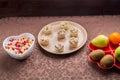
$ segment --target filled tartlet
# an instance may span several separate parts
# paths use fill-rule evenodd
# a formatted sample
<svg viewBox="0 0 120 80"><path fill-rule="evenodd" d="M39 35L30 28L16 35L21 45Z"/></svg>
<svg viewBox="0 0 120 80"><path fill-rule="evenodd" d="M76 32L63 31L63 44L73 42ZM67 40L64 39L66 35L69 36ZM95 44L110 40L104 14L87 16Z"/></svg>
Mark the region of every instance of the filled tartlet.
<svg viewBox="0 0 120 80"><path fill-rule="evenodd" d="M47 36L42 36L40 39L40 44L44 46L48 46L49 44L49 37Z"/></svg>
<svg viewBox="0 0 120 80"><path fill-rule="evenodd" d="M67 30L68 28L68 23L66 22L61 22L60 24L60 28L63 29Z"/></svg>
<svg viewBox="0 0 120 80"><path fill-rule="evenodd" d="M63 29L58 30L58 34L57 32L58 36L58 39L64 39L65 37L65 30Z"/></svg>
<svg viewBox="0 0 120 80"><path fill-rule="evenodd" d="M44 27L43 30L43 34L44 32L47 36L48 35L52 33L52 26L49 25L49 26Z"/></svg>
<svg viewBox="0 0 120 80"><path fill-rule="evenodd" d="M59 43L55 44L55 51L59 52L63 52L64 50L64 45L62 43Z"/></svg>
<svg viewBox="0 0 120 80"><path fill-rule="evenodd" d="M77 37L78 35L78 29L74 28L70 29L70 36L73 37Z"/></svg>
<svg viewBox="0 0 120 80"><path fill-rule="evenodd" d="M71 37L69 41L69 44L70 48L76 48L78 44L78 39L79 38Z"/></svg>

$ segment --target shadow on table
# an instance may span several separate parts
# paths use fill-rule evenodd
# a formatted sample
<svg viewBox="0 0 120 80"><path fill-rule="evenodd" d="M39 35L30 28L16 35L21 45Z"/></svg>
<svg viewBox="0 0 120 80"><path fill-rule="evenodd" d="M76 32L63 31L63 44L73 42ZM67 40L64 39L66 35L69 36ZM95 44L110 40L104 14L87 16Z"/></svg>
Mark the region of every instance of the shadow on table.
<svg viewBox="0 0 120 80"><path fill-rule="evenodd" d="M81 52L85 45L80 49L72 53L68 54L54 54L46 51L39 46L39 44L37 44L37 48L38 46L42 54L44 54L46 56L53 58L62 59L63 58L67 58L73 56L77 55L76 54Z"/></svg>
<svg viewBox="0 0 120 80"><path fill-rule="evenodd" d="M16 72L16 69L17 71L20 67L24 67L22 66L26 64L26 60L16 60L12 58L8 55L6 54L8 53L2 53L0 54L4 54L6 55L1 55L0 58L0 69L1 69L6 72L12 72L12 73Z"/></svg>

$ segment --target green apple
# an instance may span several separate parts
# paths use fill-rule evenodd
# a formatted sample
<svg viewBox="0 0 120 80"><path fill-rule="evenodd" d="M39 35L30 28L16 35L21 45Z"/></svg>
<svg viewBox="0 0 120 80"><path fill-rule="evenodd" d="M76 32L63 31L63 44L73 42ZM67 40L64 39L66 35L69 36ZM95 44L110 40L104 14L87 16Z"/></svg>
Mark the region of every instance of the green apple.
<svg viewBox="0 0 120 80"><path fill-rule="evenodd" d="M120 46L116 48L118 49L115 50L115 57L119 62L120 60Z"/></svg>
<svg viewBox="0 0 120 80"><path fill-rule="evenodd" d="M109 41L108 37L107 37L104 35L99 35L91 41L92 45L97 46L95 47L102 48L107 47Z"/></svg>

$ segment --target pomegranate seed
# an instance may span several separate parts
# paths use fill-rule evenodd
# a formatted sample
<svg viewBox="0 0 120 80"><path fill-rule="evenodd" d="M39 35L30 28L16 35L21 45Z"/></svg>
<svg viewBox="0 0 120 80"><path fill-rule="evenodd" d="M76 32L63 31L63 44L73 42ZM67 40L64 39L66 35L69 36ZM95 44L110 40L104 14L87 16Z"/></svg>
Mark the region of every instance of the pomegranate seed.
<svg viewBox="0 0 120 80"><path fill-rule="evenodd" d="M15 54L21 54L25 52L27 50L28 50L34 40L26 37L25 36L18 39L13 39L12 37L6 45L5 48L11 50L15 52Z"/></svg>

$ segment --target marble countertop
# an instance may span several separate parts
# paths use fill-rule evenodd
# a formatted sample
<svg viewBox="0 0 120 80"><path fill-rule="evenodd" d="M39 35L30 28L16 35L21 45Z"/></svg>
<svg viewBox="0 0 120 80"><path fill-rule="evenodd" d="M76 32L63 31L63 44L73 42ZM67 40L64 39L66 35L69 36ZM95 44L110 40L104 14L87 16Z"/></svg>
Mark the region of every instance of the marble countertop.
<svg viewBox="0 0 120 80"><path fill-rule="evenodd" d="M101 69L96 66L98 65L93 64L88 61L87 57L90 52L90 51L87 46L88 42L97 35L99 34L103 34L107 36L109 36L110 33L116 31L120 32L120 17L119 15L115 15L111 16L105 15L107 16L74 16L52 17L14 17L4 18L0 19L0 80L119 80L120 78L120 70L116 68L115 67L107 71L101 70ZM42 27L51 22L58 21L60 20L67 20L76 22L82 25L87 31L88 35L88 39L85 45L79 50L78 51L71 54L65 55L55 55L48 53L40 48L37 41L37 36ZM2 44L4 39L9 36L14 35L18 35L25 32L28 32L33 34L35 36L36 40L35 46L32 54L26 60L20 61L14 59L9 56L3 49Z"/></svg>

